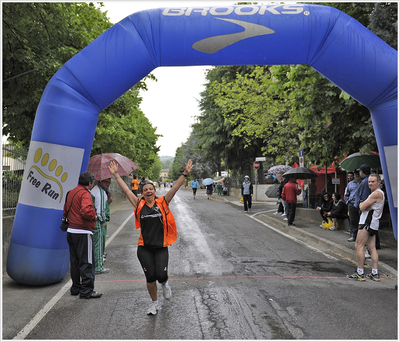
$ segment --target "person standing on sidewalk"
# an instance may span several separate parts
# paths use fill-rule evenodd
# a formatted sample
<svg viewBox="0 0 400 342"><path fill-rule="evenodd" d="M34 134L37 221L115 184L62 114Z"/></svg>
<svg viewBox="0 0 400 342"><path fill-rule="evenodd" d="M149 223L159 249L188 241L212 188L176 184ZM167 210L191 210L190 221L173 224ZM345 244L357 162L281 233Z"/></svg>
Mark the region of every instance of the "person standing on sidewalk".
<svg viewBox="0 0 400 342"><path fill-rule="evenodd" d="M97 217L90 191L94 185L95 179L94 175L89 172L85 172L80 175L78 182L78 186L71 190L67 195L63 210L64 217L68 214L68 218L67 241L69 246L70 256L70 272L72 283L70 290L71 295L79 295L81 299L101 298L102 294L98 292L94 291L95 273L95 266L93 256L94 245L93 240L93 231L95 227Z"/></svg>
<svg viewBox="0 0 400 342"><path fill-rule="evenodd" d="M222 182L218 182L216 187L217 189L217 195L222 195L222 191L223 185L222 187Z"/></svg>
<svg viewBox="0 0 400 342"><path fill-rule="evenodd" d="M283 187L282 195L282 199L288 203L288 211L289 209L287 220L288 218L288 226L294 225L295 213L296 212L297 196L301 194L301 190L297 182L295 177L290 177L290 179L288 183Z"/></svg>
<svg viewBox="0 0 400 342"><path fill-rule="evenodd" d="M345 201L347 205L349 213L350 237L347 241L352 242L356 241L357 233L358 229L359 215L359 208L355 206L355 199L356 195L360 182L360 176L358 171L353 172L354 179L349 178L350 181L347 186L345 190Z"/></svg>
<svg viewBox="0 0 400 342"><path fill-rule="evenodd" d="M378 232L380 220L383 212L385 197L383 192L380 188L381 181L379 175L373 174L368 177L368 183L371 193L366 200L360 203L359 207L361 212L357 236L355 244L357 261L357 269L355 273L346 277L349 279L364 281L368 278L379 282L380 278L378 271L378 254L376 250L376 236ZM364 247L366 244L370 252L372 264L372 271L366 277L364 274L364 264L365 260Z"/></svg>
<svg viewBox="0 0 400 342"><path fill-rule="evenodd" d="M193 167L191 159L185 165L184 171L168 192L160 198L156 197L156 190L154 184L150 182L144 183L142 195L140 200L131 192L127 185L118 174L118 164L113 161L110 163L109 168L115 179L135 209L135 224L137 229L140 229L140 234L138 242L137 255L143 270L146 278L147 288L152 301L147 313L149 315L155 315L159 309L157 293L157 280L162 286L163 295L165 299L170 299L172 295L172 291L168 281L168 262L169 258L168 247L176 241L177 235L175 220L168 206L174 196L190 173Z"/></svg>
<svg viewBox="0 0 400 342"><path fill-rule="evenodd" d="M355 195L355 201L354 205L358 208L359 208L360 203L366 200L371 193L369 186L369 184L370 166L366 164L362 164L359 169L355 170L358 171L361 178L361 181L359 186Z"/></svg>
<svg viewBox="0 0 400 342"><path fill-rule="evenodd" d="M358 208L360 203L366 200L369 195L370 195L371 191L368 185L368 181L370 173L370 166L367 164L363 164L355 171L359 171L360 175L362 179L360 185L356 194L355 206ZM377 232L376 239L376 249L380 249L380 240L379 235ZM370 254L368 249L366 246L365 252L365 256L366 258L370 258ZM361 214L360 210L359 213Z"/></svg>
<svg viewBox="0 0 400 342"><path fill-rule="evenodd" d="M252 204L253 188L252 184L250 181L249 175L248 177L247 174L244 178L244 182L242 184L241 190L241 194L243 198L244 208L244 212L252 211L251 210Z"/></svg>
<svg viewBox="0 0 400 342"><path fill-rule="evenodd" d="M109 273L109 269L104 267L105 243L107 232L107 222L110 221L109 202L109 198L107 192L111 182L111 178L106 178L108 179L101 180L97 185L92 188L91 193L96 201L94 203L95 207L97 216L96 225L93 234L94 246L95 270L96 274L104 274Z"/></svg>

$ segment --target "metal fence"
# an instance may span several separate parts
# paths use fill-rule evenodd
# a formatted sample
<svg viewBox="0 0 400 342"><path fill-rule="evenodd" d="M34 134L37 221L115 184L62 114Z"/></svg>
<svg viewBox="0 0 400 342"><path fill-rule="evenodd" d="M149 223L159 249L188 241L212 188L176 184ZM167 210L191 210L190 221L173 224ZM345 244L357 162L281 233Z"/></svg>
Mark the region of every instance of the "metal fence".
<svg viewBox="0 0 400 342"><path fill-rule="evenodd" d="M6 144L2 144L2 204L3 216L13 215L15 212L17 204L22 181L23 173L25 168L25 164L27 153L26 149Z"/></svg>

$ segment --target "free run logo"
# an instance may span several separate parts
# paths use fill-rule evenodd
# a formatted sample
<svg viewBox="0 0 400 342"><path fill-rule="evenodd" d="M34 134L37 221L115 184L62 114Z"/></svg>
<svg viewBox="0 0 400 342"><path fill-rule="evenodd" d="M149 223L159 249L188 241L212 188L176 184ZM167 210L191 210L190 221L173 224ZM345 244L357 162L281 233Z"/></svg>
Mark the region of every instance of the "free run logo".
<svg viewBox="0 0 400 342"><path fill-rule="evenodd" d="M265 26L259 24L251 23L235 19L215 18L215 19L227 21L243 27L245 29L244 31L230 34L220 35L209 37L195 42L192 46L195 50L209 54L213 54L228 46L245 39L253 37L275 33L275 31Z"/></svg>

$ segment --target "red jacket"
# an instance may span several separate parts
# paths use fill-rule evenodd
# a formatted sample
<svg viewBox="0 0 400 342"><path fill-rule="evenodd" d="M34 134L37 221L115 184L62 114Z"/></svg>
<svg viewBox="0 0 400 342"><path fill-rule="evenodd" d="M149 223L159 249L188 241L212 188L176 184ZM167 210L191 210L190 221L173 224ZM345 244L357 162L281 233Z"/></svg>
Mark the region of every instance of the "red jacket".
<svg viewBox="0 0 400 342"><path fill-rule="evenodd" d="M281 196L281 198L287 202L292 204L297 203L297 195L299 195L301 194L301 190L302 189L298 188L298 184L293 180L290 180L284 187Z"/></svg>
<svg viewBox="0 0 400 342"><path fill-rule="evenodd" d="M71 190L68 194L66 202L64 206L63 214L66 215L67 210L69 210L68 215L68 220L69 224L68 227L78 229L82 229L86 230L93 231L95 226L97 217L96 212L94 208L92 197L90 193L86 187L82 185L78 185L77 187Z"/></svg>

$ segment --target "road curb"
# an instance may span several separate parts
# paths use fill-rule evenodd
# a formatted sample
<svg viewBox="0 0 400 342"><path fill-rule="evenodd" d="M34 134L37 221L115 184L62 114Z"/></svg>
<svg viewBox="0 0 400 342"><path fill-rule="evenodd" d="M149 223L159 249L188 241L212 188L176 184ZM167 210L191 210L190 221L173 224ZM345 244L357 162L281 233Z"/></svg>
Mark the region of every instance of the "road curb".
<svg viewBox="0 0 400 342"><path fill-rule="evenodd" d="M266 223L279 227L287 233L295 235L305 241L312 243L329 251L356 264L356 255L354 250L317 235L308 232L303 229L292 226L288 226L286 222L262 213L259 213L254 215L250 215L258 218ZM395 277L397 280L398 274L396 269L389 265L379 260L379 271L389 277ZM226 202L238 206L243 204L239 201L233 201L226 198L214 198L217 200ZM372 268L372 263L370 259L366 259L364 264L371 268Z"/></svg>
<svg viewBox="0 0 400 342"><path fill-rule="evenodd" d="M284 222L264 214L258 214L257 217L267 223L277 225L284 230L318 246L319 246L328 250L335 254L336 254L353 262L356 263L356 258L355 251L342 245L340 245L329 240L315 235L294 226L288 226L282 223ZM397 270L390 266L380 261L379 264L379 268L383 274L383 272L387 275L397 278ZM365 264L371 268L372 267L372 263L370 259L366 259Z"/></svg>

